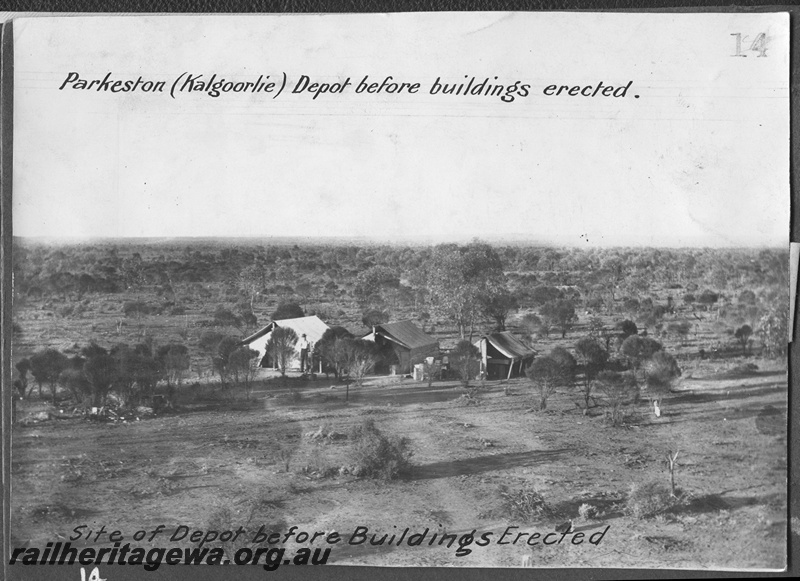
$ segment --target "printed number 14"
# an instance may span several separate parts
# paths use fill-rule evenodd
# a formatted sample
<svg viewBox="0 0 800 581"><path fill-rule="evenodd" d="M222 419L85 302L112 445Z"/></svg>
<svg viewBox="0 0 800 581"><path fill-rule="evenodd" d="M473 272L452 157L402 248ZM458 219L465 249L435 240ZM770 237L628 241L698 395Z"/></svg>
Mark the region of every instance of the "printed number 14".
<svg viewBox="0 0 800 581"><path fill-rule="evenodd" d="M758 34L751 44L748 50L759 52L758 57L766 57L767 45L767 41L766 34L762 32ZM736 50L735 54L730 56L739 57L746 57L747 55L742 53L742 42L743 38L741 33L734 33L730 34L736 38ZM747 36L743 37L746 41Z"/></svg>
<svg viewBox="0 0 800 581"><path fill-rule="evenodd" d="M99 568L95 567L91 572L89 576L88 581L107 581L104 579L100 579ZM87 581L85 568L81 567L80 571L81 577L81 581Z"/></svg>

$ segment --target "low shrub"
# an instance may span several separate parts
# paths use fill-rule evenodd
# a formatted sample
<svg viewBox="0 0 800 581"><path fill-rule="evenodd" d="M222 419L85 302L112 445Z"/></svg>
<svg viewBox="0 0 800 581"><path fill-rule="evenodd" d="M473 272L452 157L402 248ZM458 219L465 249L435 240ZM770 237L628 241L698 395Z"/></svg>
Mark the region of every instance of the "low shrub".
<svg viewBox="0 0 800 581"><path fill-rule="evenodd" d="M753 363L747 363L742 365L738 365L730 369L719 374L717 377L729 379L736 379L749 376L758 375L759 369L757 365Z"/></svg>
<svg viewBox="0 0 800 581"><path fill-rule="evenodd" d="M336 476L339 470L337 466L334 466L329 463L329 454L321 450L319 444L314 444L308 454L306 463L302 470L305 474L313 475L319 478L330 478ZM287 473L289 465L287 461Z"/></svg>
<svg viewBox="0 0 800 581"><path fill-rule="evenodd" d="M578 509L578 513L581 518L585 520L592 520L601 517L601 512L596 506L586 503L582 503Z"/></svg>
<svg viewBox="0 0 800 581"><path fill-rule="evenodd" d="M279 446L277 450L277 457L281 465L286 473L290 472L291 461L295 451L293 447L287 446Z"/></svg>
<svg viewBox="0 0 800 581"><path fill-rule="evenodd" d="M659 514L662 514L680 504L680 492L673 496L671 495L669 486L667 484L657 480L632 485L628 497L626 504L626 511L637 519L644 519L653 517Z"/></svg>
<svg viewBox="0 0 800 581"><path fill-rule="evenodd" d="M374 420L368 419L352 429L349 437L351 442L350 455L355 474L360 477L390 480L399 476L410 468L410 459L412 455L410 448L410 441L406 438L389 437L382 433L375 425Z"/></svg>
<svg viewBox="0 0 800 581"><path fill-rule="evenodd" d="M275 399L283 403L297 403L303 400L302 392L293 387L288 391L280 393L275 396Z"/></svg>
<svg viewBox="0 0 800 581"><path fill-rule="evenodd" d="M67 305L56 309L57 314L61 317L65 318L73 315L75 305Z"/></svg>
<svg viewBox="0 0 800 581"><path fill-rule="evenodd" d="M219 507L210 514L206 525L209 531L232 531L241 526L246 527L253 519L256 512L266 502L260 497L256 496L245 503L246 520L242 518L241 509L234 511L227 506ZM221 548L228 559L232 560L237 551L247 548L252 548L249 535L245 534L227 541L217 540L208 544L212 548Z"/></svg>
<svg viewBox="0 0 800 581"><path fill-rule="evenodd" d="M506 486L501 486L499 493L502 499L503 509L504 516L514 519L521 523L532 521L547 515L552 512L550 508L545 501L543 496L533 487L527 486L514 490L509 490Z"/></svg>
<svg viewBox="0 0 800 581"><path fill-rule="evenodd" d="M451 404L457 407L463 407L475 405L481 405L482 401L480 393L476 390L468 390L467 392L462 394L457 398L451 400Z"/></svg>

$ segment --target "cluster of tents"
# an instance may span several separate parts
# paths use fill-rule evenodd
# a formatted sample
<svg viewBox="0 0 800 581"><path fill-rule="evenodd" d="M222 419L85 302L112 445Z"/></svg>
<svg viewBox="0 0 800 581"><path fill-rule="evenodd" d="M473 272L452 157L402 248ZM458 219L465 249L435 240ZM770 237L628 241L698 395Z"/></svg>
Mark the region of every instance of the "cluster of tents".
<svg viewBox="0 0 800 581"><path fill-rule="evenodd" d="M374 342L387 356L391 370L401 374L407 374L413 371L414 365L431 358L441 360L446 354L441 351L438 339L427 334L410 320L375 325L370 333L363 337L364 340ZM525 366L537 353L507 330L481 336L474 344L480 352L481 370L488 379L506 378L522 373ZM272 367L266 347L271 335L276 328L292 328L299 337L305 336L312 349L330 327L316 315L273 321L239 343L257 352L261 367ZM294 357L288 367L299 370L301 358L299 342ZM312 357L312 361L322 369L322 362Z"/></svg>

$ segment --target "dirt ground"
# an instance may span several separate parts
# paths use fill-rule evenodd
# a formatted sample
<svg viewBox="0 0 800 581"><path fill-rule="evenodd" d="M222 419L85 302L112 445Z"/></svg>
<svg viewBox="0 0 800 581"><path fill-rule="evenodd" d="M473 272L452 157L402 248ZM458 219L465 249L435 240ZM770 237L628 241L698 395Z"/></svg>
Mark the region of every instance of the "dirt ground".
<svg viewBox="0 0 800 581"><path fill-rule="evenodd" d="M362 388L351 387L349 402L344 402L344 387L322 377L314 382L289 381L290 389L261 384L248 400L216 397L210 390L185 398L178 413L122 422L97 422L82 418L30 421L36 413L54 409L35 399L20 402L13 437L12 488L12 546L43 546L48 542L68 539L77 525L120 530L128 540L135 531L165 524L169 533L178 526L285 530L294 524L302 531L338 531L345 540L334 546L329 563L404 566L520 566L527 555L534 567L783 568L787 530L787 379L785 367L759 360L759 371L741 376L729 373L734 364L703 361L686 374L657 419L644 399L620 429L605 424L601 407L585 416L577 406L578 390L558 392L550 401L546 412L534 412L536 395L526 379L487 383L471 398L454 382L421 383L399 378L372 378ZM411 439L413 467L408 476L389 482L362 480L337 469L348 464L348 437L314 440L307 435L320 429L347 434L350 427L369 417L385 433ZM460 558L447 546L389 546L349 545L345 543L357 526L369 527L370 533L432 532L494 532L493 542ZM655 479L669 482L663 455L679 449L676 483L690 498L683 507L657 518L637 519L622 509L631 485ZM575 530L590 535L610 526L599 544L541 546L494 543L508 526L545 533L569 517ZM500 487L512 490L534 486L552 509L547 518L524 523L504 511ZM603 512L597 520L580 519L577 508L585 502Z"/></svg>

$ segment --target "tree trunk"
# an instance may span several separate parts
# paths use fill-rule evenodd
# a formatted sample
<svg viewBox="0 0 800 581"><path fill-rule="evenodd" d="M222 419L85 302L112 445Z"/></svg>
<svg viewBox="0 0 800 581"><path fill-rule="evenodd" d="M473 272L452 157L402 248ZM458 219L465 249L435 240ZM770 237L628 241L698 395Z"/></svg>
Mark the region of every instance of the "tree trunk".
<svg viewBox="0 0 800 581"><path fill-rule="evenodd" d="M675 497L675 477L674 473L676 460L679 452L677 451L673 454L671 450L666 454L670 476L670 493L672 497Z"/></svg>

